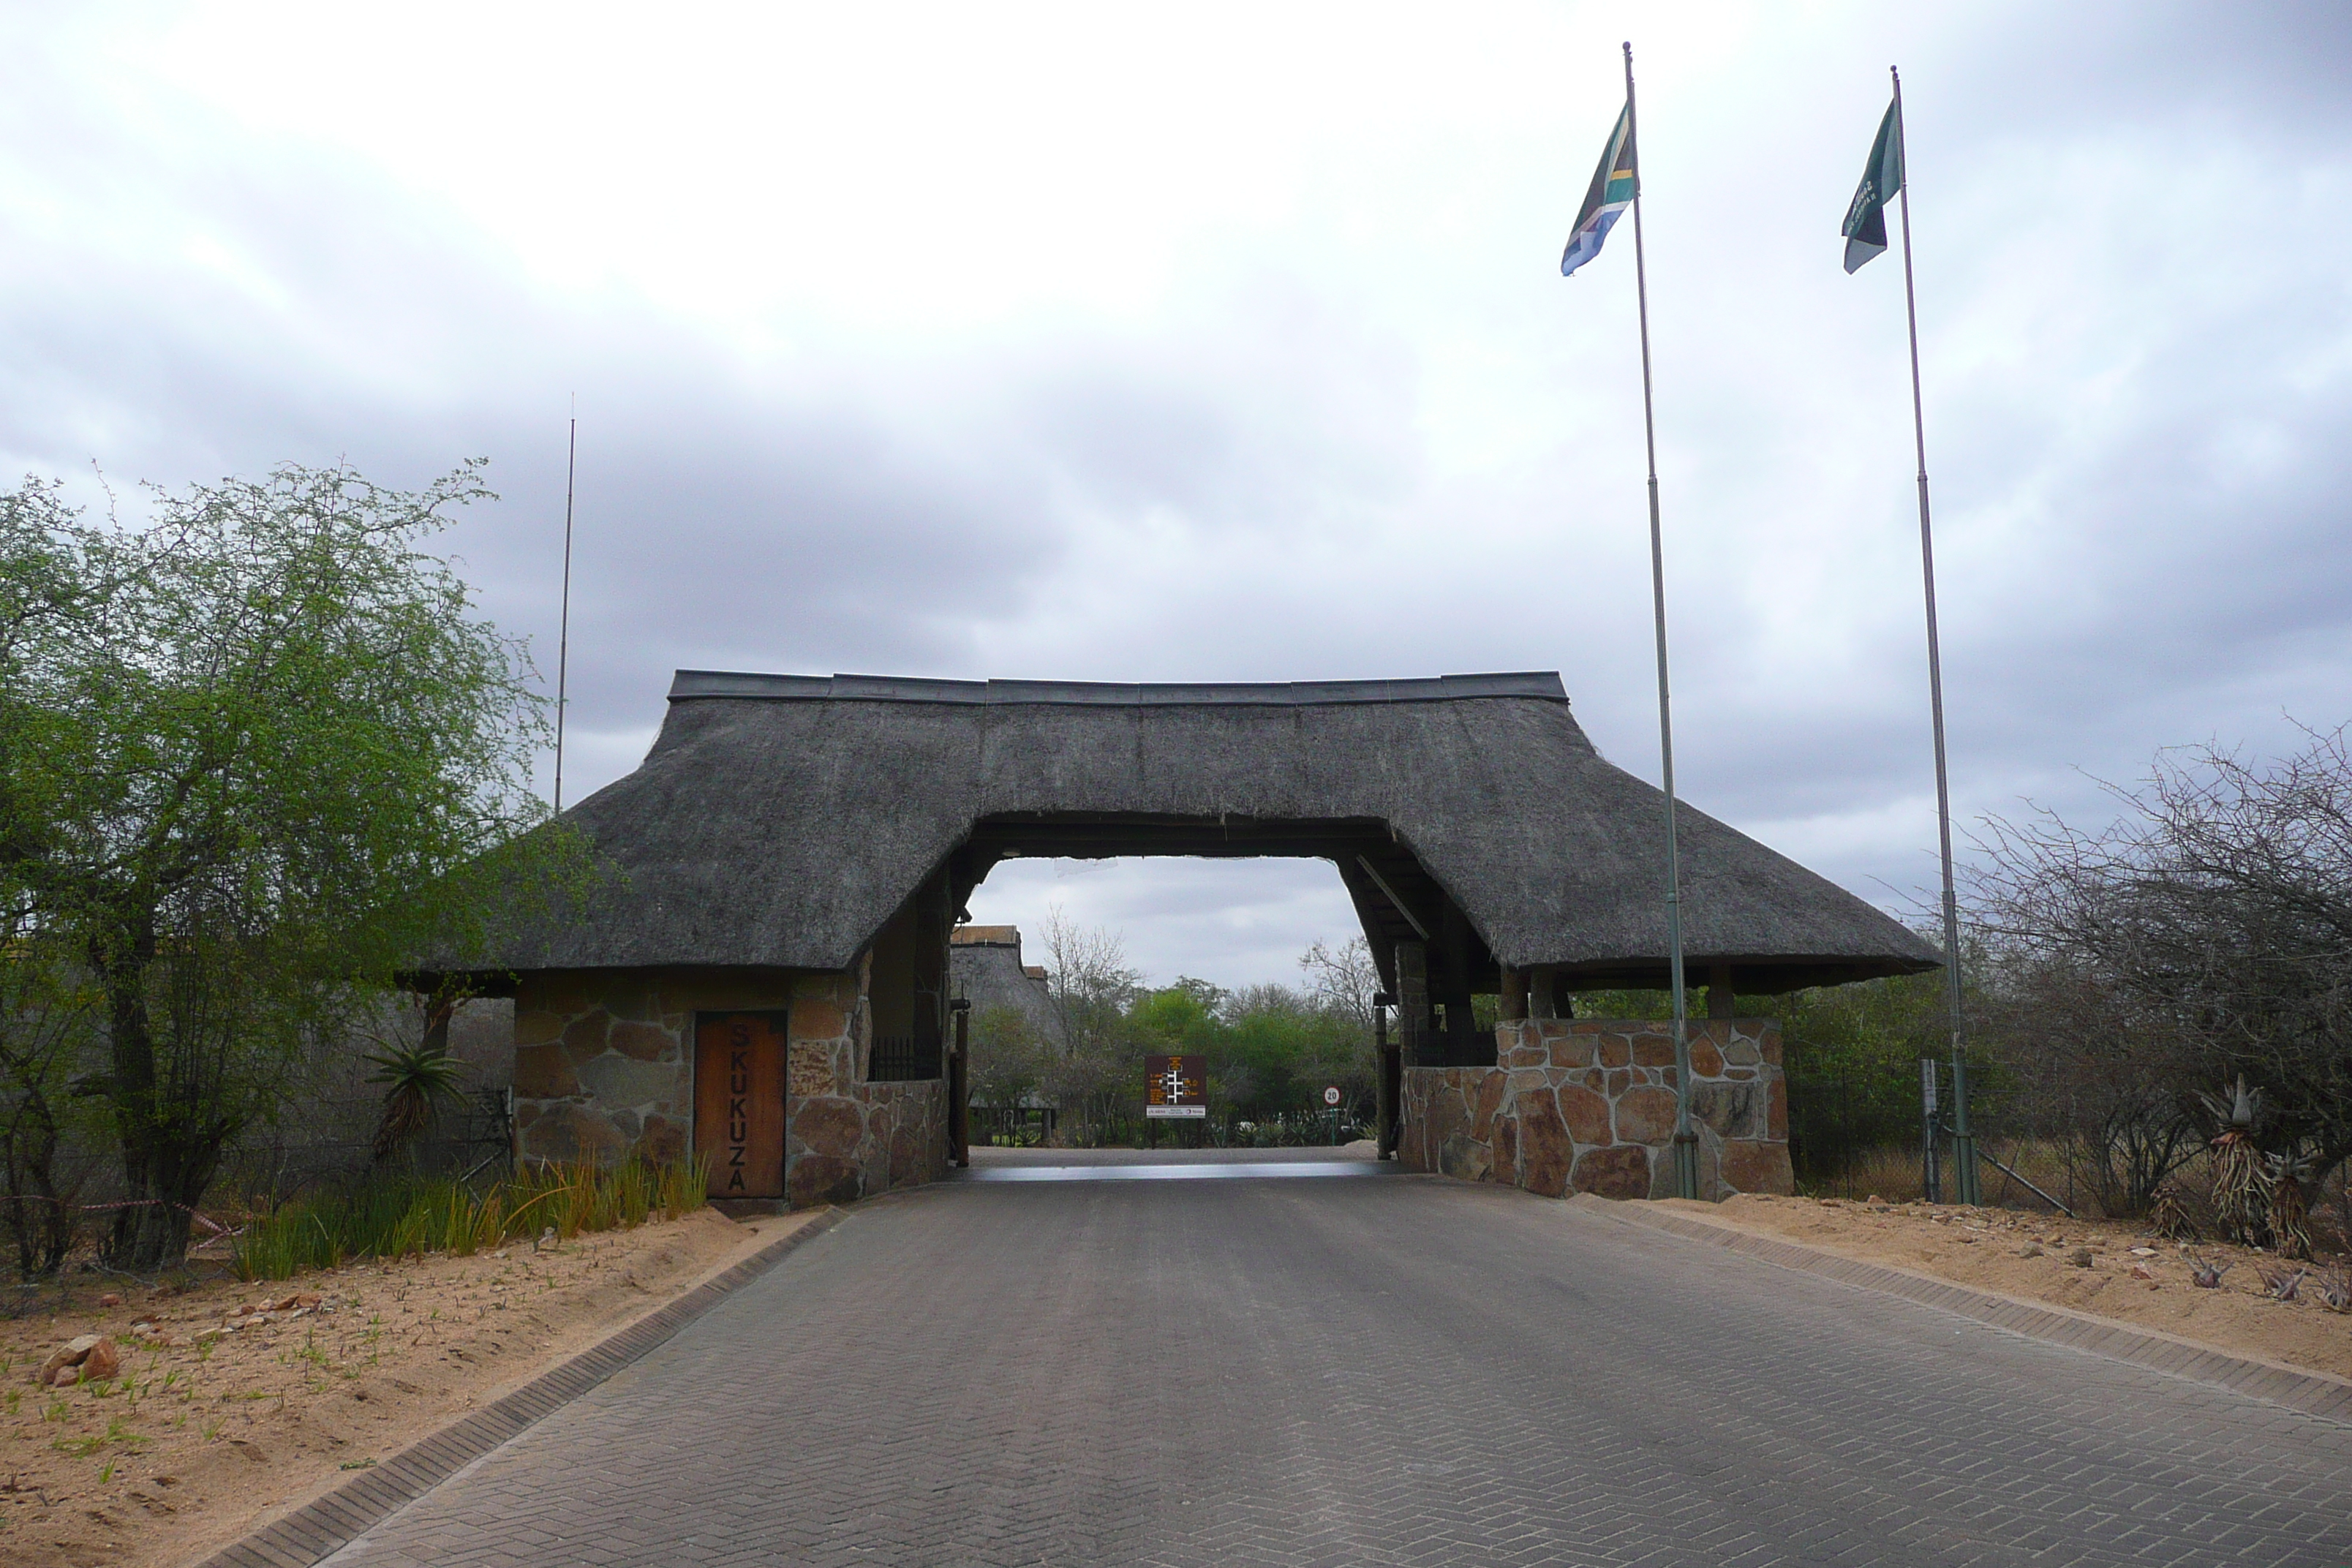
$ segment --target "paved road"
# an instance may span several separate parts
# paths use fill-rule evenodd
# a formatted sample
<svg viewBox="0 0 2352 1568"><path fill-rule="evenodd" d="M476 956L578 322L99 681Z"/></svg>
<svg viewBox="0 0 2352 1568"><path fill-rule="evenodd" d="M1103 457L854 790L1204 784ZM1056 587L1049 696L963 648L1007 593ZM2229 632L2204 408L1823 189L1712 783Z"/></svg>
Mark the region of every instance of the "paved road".
<svg viewBox="0 0 2352 1568"><path fill-rule="evenodd" d="M641 1362L345 1548L335 1568L533 1564L1703 1564L2352 1563L2352 1429L1507 1191L1387 1174L1382 1177L994 1183L946 1185L870 1203Z"/></svg>

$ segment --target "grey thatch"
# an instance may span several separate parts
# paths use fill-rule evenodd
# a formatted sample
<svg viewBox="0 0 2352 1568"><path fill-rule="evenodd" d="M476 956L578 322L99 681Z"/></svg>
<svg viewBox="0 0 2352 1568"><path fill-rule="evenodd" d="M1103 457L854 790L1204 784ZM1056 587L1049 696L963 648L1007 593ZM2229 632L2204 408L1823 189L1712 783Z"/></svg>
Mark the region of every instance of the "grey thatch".
<svg viewBox="0 0 2352 1568"><path fill-rule="evenodd" d="M950 994L968 1001L975 1018L994 1011L1007 1010L1018 1016L1038 1041L1060 1042L1062 1032L1050 989L1042 970L1033 970L1024 963L1020 933L1013 926L966 926L955 930L950 950Z"/></svg>
<svg viewBox="0 0 2352 1568"><path fill-rule="evenodd" d="M948 866L957 900L1006 853L1317 854L1338 863L1380 952L1405 932L1453 942L1467 971L1560 965L1589 984L1659 984L1664 973L1662 799L1657 790L1601 758L1574 719L1556 674L1281 685L1095 685L683 673L677 675L661 734L639 769L567 812L620 874L580 917L550 923L469 967L484 972L683 965L845 969L925 880ZM1686 805L1681 810L1686 943L1696 984L1729 963L1740 989L1766 991L1934 967L1937 952L1893 918Z"/></svg>

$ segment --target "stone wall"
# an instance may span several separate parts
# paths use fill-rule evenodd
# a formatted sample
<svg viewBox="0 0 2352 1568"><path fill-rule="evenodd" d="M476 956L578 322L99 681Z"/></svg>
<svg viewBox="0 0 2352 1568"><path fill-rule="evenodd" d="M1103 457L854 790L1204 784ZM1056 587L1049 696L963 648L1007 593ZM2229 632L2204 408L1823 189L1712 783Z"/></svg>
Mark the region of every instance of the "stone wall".
<svg viewBox="0 0 2352 1568"><path fill-rule="evenodd" d="M518 1154L524 1159L616 1161L633 1152L658 1162L688 1153L693 1138L692 1029L696 1012L788 1007L786 1154L788 1199L796 1206L845 1201L940 1176L946 1170L945 1087L940 1081L873 1084L865 1081L870 1041L864 973L754 976L657 970L540 973L521 976L516 999L514 1074Z"/></svg>
<svg viewBox="0 0 2352 1568"><path fill-rule="evenodd" d="M1672 1196L1675 1085L1671 1023L1544 1019L1498 1024L1496 1068L1406 1068L1400 1161L1406 1168L1517 1185L1549 1197L1579 1191L1622 1198ZM1691 1020L1692 1113L1701 1139L1701 1194L1717 1199L1737 1192L1790 1193L1794 1183L1787 1146L1786 1093L1778 1023L1768 1020Z"/></svg>

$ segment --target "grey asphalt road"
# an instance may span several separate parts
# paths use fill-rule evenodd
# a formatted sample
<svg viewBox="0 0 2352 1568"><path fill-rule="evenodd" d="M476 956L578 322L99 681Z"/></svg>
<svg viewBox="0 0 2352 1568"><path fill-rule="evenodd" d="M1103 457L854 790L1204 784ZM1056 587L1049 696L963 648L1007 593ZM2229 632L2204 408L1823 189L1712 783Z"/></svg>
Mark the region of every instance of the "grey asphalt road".
<svg viewBox="0 0 2352 1568"><path fill-rule="evenodd" d="M1319 1174L1252 1164L1219 1179L952 1183L870 1203L639 1362L386 1521L330 1560L339 1568L535 1564L2352 1564L2352 1428L1517 1194L1413 1176Z"/></svg>

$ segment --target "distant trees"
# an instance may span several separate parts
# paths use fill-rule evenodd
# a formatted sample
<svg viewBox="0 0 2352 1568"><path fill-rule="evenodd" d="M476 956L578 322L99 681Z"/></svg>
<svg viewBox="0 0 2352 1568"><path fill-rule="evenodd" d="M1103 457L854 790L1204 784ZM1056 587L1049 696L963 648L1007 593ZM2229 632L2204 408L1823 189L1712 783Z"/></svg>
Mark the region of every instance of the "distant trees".
<svg viewBox="0 0 2352 1568"><path fill-rule="evenodd" d="M1051 1047L1017 1007L995 1006L976 1010L970 1026L971 1059L969 1087L973 1104L1007 1107L1030 1103L1051 1064Z"/></svg>
<svg viewBox="0 0 2352 1568"><path fill-rule="evenodd" d="M1234 992L1190 976L1156 990L1144 988L1115 932L1075 924L1055 910L1041 932L1061 1043L1044 1043L1009 1009L992 1010L973 1020L975 1098L984 1103L1014 1104L1013 1089L1034 1090L1060 1108L1065 1127L1082 1140L1101 1124L1134 1121L1140 1106L1142 1058L1151 1053L1194 1053L1207 1058L1211 1110L1221 1121L1321 1112L1324 1087L1339 1087L1350 1118L1368 1120L1375 1089L1371 999L1378 985L1364 942L1355 938L1335 952L1319 942L1299 961L1307 983L1299 989L1267 984Z"/></svg>
<svg viewBox="0 0 2352 1568"><path fill-rule="evenodd" d="M6 961L70 976L100 1060L79 1086L104 1102L130 1193L106 1243L117 1267L150 1270L181 1256L192 1213L241 1130L276 1112L293 1066L348 1028L420 950L478 936L489 887L565 865L565 835L521 836L545 816L527 784L544 727L524 649L474 613L469 591L447 563L421 548L454 508L487 495L470 464L414 493L381 488L347 469L280 468L267 479L154 493L147 528L89 525L53 486L32 480L0 498L0 900L19 921ZM9 1103L36 1122L54 1091L18 1074Z"/></svg>

